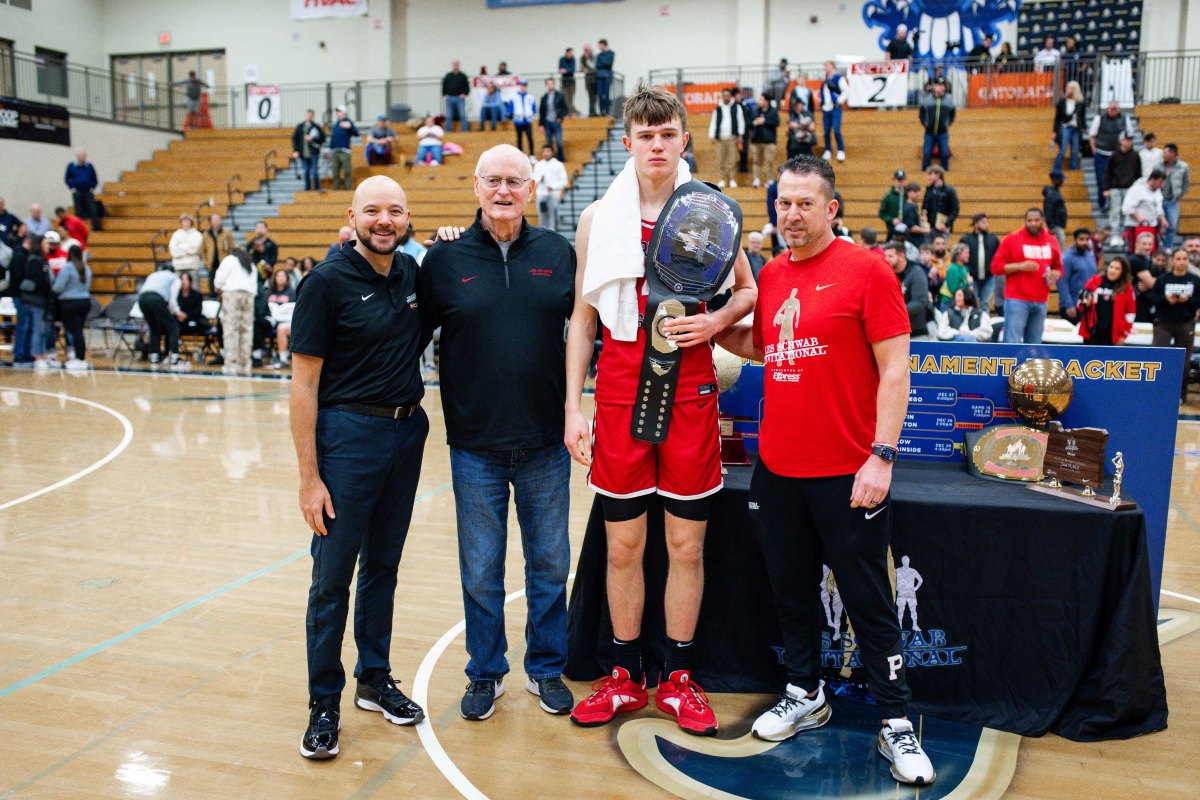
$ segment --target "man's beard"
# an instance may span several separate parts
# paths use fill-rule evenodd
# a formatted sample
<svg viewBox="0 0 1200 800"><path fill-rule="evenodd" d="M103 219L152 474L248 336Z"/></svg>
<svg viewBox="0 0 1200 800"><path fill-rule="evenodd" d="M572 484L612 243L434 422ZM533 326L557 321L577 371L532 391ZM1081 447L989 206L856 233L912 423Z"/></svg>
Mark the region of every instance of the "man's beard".
<svg viewBox="0 0 1200 800"><path fill-rule="evenodd" d="M370 230L367 229L364 236L364 231L356 231L358 241L362 242L366 249L374 253L381 255L392 255L400 246L399 236L395 237L390 247L381 248L372 244Z"/></svg>

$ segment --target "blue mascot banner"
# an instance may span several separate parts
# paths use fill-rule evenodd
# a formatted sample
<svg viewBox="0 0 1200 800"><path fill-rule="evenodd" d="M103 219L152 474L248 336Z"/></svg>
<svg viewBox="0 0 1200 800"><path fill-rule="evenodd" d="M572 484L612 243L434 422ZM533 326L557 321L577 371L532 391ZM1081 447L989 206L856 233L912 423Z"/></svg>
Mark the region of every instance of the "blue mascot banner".
<svg viewBox="0 0 1200 800"><path fill-rule="evenodd" d="M919 67L943 62L949 58L961 58L990 34L997 43L1001 40L999 24L1016 20L1022 0L871 0L863 5L863 20L869 28L881 29L878 40L881 51L894 36L898 27L905 24L914 46L914 62Z"/></svg>

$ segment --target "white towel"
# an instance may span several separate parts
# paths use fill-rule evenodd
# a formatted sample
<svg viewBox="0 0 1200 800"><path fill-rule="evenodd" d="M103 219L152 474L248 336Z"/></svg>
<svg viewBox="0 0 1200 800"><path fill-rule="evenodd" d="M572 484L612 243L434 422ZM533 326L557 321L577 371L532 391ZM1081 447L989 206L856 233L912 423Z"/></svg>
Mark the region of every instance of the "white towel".
<svg viewBox="0 0 1200 800"><path fill-rule="evenodd" d="M630 158L597 205L590 229L586 268L583 284L583 299L597 309L602 324L609 328L613 338L620 341L636 341L638 326L638 299L636 287L637 279L644 276L644 254L641 244L640 194L633 158ZM680 160L675 188L691 180L690 170L685 162Z"/></svg>

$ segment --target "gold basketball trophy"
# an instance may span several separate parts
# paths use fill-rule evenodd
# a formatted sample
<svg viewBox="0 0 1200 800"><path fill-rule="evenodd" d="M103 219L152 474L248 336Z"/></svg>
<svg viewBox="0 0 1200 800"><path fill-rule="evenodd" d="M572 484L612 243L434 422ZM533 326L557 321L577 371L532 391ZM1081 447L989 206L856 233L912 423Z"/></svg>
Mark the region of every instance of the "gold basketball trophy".
<svg viewBox="0 0 1200 800"><path fill-rule="evenodd" d="M977 477L1008 482L1036 482L1044 478L1042 470L1049 436L1040 426L1061 415L1069 405L1073 392L1073 381L1058 361L1047 359L1028 359L1009 375L1007 392L1010 407L1032 425L1013 424L995 425L976 432L966 432L965 458L968 470Z"/></svg>

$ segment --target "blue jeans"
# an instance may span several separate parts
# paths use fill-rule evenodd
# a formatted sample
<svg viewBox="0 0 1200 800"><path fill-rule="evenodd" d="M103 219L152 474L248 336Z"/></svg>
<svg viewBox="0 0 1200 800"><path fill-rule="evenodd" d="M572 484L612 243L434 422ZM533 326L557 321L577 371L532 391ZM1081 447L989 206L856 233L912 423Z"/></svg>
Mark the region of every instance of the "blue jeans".
<svg viewBox="0 0 1200 800"><path fill-rule="evenodd" d="M611 101L610 96L612 81L612 76L611 72L603 72L597 71L595 79L596 90L598 97L599 114L606 117L610 112Z"/></svg>
<svg viewBox="0 0 1200 800"><path fill-rule="evenodd" d="M1004 315L1005 323L1003 339L1005 343L1041 344L1043 335L1047 309L1047 304L1005 298L1004 303Z"/></svg>
<svg viewBox="0 0 1200 800"><path fill-rule="evenodd" d="M831 111L823 111L822 115L825 145L825 151L833 151L831 136L831 130L836 141L837 147L837 151L844 151L844 143L841 128L843 107L840 105L835 105Z"/></svg>
<svg viewBox="0 0 1200 800"><path fill-rule="evenodd" d="M431 154L434 161L440 164L443 160L443 145L439 144L435 145L419 145L415 157L415 162L419 164L426 162L426 156Z"/></svg>
<svg viewBox="0 0 1200 800"><path fill-rule="evenodd" d="M30 307L18 297L13 297L14 303L17 312L16 317L13 346L13 363L28 363L33 361L32 343L34 336L34 317L41 319L43 309ZM42 336L39 330L37 339L41 340Z"/></svg>
<svg viewBox="0 0 1200 800"><path fill-rule="evenodd" d="M1180 214L1180 201L1176 200L1163 200L1163 211L1168 223L1168 228L1164 235L1163 246L1168 250L1173 249L1175 236L1178 229Z"/></svg>
<svg viewBox="0 0 1200 800"><path fill-rule="evenodd" d="M564 161L562 123L559 121L552 122L548 121L543 125L543 130L546 144L554 149L557 157L560 161Z"/></svg>
<svg viewBox="0 0 1200 800"><path fill-rule="evenodd" d="M349 607L349 588L357 566L354 635L359 657L353 675L368 681L390 673L389 655L398 567L409 526L429 423L423 409L405 420L376 417L326 407L317 412L316 443L319 473L331 496L336 519L325 518L327 536L313 536L311 547L313 566L306 621L310 705L322 701L336 705L346 681L340 655Z"/></svg>
<svg viewBox="0 0 1200 800"><path fill-rule="evenodd" d="M320 189L319 167L320 157L319 151L307 158L301 157L306 191Z"/></svg>
<svg viewBox="0 0 1200 800"><path fill-rule="evenodd" d="M446 96L445 129L448 134L453 128L453 123L455 119L459 120L461 130L465 132L469 130L469 124L467 119L465 98L457 96Z"/></svg>
<svg viewBox="0 0 1200 800"><path fill-rule="evenodd" d="M1052 169L1061 171L1065 152L1069 148L1071 152L1068 166L1072 170L1078 170L1080 166L1080 154L1081 134L1078 128L1074 126L1063 126L1060 131L1057 153L1054 160Z"/></svg>
<svg viewBox="0 0 1200 800"><path fill-rule="evenodd" d="M567 650L566 584L570 563L568 525L570 458L562 443L535 450L481 451L450 447L451 469L455 498L466 629L466 648L470 659L465 671L470 680L498 680L509 672L504 617L504 580L510 483L513 487L525 561L525 581L527 608L525 671L534 680L559 676L565 665Z"/></svg>
<svg viewBox="0 0 1200 800"><path fill-rule="evenodd" d="M977 298L980 308L991 314L991 303L995 289L995 276L990 274L982 281L976 281Z"/></svg>
<svg viewBox="0 0 1200 800"><path fill-rule="evenodd" d="M481 110L480 123L480 128L482 131L490 119L491 125L491 130L496 130L498 123L503 121L503 114L502 107L498 105L490 106L484 105Z"/></svg>
<svg viewBox="0 0 1200 800"><path fill-rule="evenodd" d="M932 134L926 132L924 135L922 161L922 171L927 170L931 163L934 145L938 146L939 160L943 169L948 169L950 154L948 133Z"/></svg>
<svg viewBox="0 0 1200 800"><path fill-rule="evenodd" d="M1101 210L1107 209L1107 201L1103 193L1106 168L1110 156L1097 152L1094 155L1094 167L1097 197L1097 204Z"/></svg>

